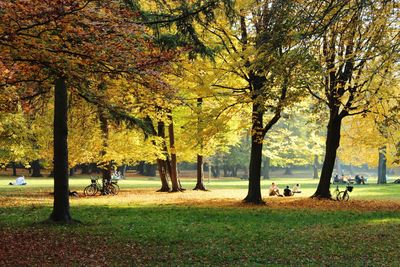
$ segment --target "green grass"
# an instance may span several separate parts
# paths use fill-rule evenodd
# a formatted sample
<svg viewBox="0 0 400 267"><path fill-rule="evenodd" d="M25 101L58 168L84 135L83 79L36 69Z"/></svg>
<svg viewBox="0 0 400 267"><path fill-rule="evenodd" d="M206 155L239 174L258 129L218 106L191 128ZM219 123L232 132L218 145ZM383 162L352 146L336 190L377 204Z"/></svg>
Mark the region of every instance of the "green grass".
<svg viewBox="0 0 400 267"><path fill-rule="evenodd" d="M397 266L400 261L400 214L398 210L388 211L373 210L369 211L345 210L297 209L233 206L229 207L164 204L156 200L151 204L143 204L123 196L73 199L71 203L71 212L73 217L82 221L83 225L61 226L52 226L37 224L49 216L51 209L51 199L43 193L51 191L52 179L28 179L29 185L24 187L7 186L10 177L1 177L0 182L0 197L17 202L12 207L0 204L0 229L22 229L33 231L40 229L54 233L67 233L85 238L95 237L105 237L108 247L119 246L123 244L135 244L141 251L132 261L131 265L188 266L281 266L292 265L323 266L379 266L384 265ZM357 186L351 195L352 199L400 200L400 185L389 184L381 186L371 184L363 186ZM235 179L226 180L213 180L206 185L212 190L227 189L243 191L248 182ZM133 179L121 181L121 186L124 190L131 189L135 195L135 189L152 188L156 189L160 186L158 180ZM316 188L316 180L307 179L282 178L273 180L282 186L300 182L305 195L311 195ZM71 185L72 190L80 190L89 183L87 178L72 178ZM109 265L126 265L122 257L134 252L119 249L121 257L115 256ZM184 187L190 188L194 186L194 180L183 179ZM264 192L271 181L263 181ZM78 259L71 265L79 265ZM172 193L171 197L180 196ZM183 195L188 193L177 193Z"/></svg>

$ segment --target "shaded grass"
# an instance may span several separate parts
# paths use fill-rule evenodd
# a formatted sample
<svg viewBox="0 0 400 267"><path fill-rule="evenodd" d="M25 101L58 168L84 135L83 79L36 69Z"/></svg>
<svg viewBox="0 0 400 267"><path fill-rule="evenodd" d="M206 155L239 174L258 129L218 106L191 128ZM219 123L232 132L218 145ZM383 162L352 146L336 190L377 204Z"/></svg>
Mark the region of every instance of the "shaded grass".
<svg viewBox="0 0 400 267"><path fill-rule="evenodd" d="M73 216L83 221L84 225L68 227L60 226L46 227L47 231L55 233L70 232L81 237L106 237L110 249L121 244L131 243L141 248L144 252L136 257L136 264L172 266L170 265L237 265L305 265L372 265L394 264L400 261L398 253L400 234L398 230L400 223L399 213L374 211L369 212L329 211L310 211L300 210L296 211L274 210L263 208L214 208L171 206L137 206L129 207L79 206L74 209ZM0 225L5 228L16 227L35 230L45 226L31 223L50 214L50 206L39 206L41 207L0 209L2 217L7 216L7 222L2 221ZM119 260L115 258L114 265L118 265Z"/></svg>
<svg viewBox="0 0 400 267"><path fill-rule="evenodd" d="M27 265L86 266L127 266L136 265L155 266L280 266L284 265L333 266L397 265L400 260L399 250L400 246L400 216L398 201L396 209L376 207L359 210L360 199L382 199L394 201L399 199L399 185L375 185L357 186L351 196L354 202L346 203L346 210L337 202L312 201L306 198L266 198L268 205L263 207L241 205L240 201L245 195L247 182L238 180L212 181L208 187L214 191L209 192L161 193L153 193L160 183L141 179L121 181L122 194L118 196L94 197L71 199L71 213L73 218L83 221L83 225L61 226L50 226L39 223L50 215L53 198L47 193L52 189L52 179L29 179L29 187L0 186L0 196L3 200L0 204L0 232L6 232L12 235L33 238L38 255L45 255L46 264L36 255ZM97 262L95 258L83 260L79 257L91 257L82 252L68 258L68 262L62 260L54 250L76 251L80 246L82 251L91 246L93 253L108 255ZM1 265L10 266L21 265L6 259L10 256L5 248L10 245L0 241ZM306 197L315 190L315 180L299 180ZM88 179L71 179L72 190L82 189L88 183ZM275 179L280 184L290 183L292 179ZM298 202L319 206L315 208L303 205L295 206ZM8 242L26 242L30 241L10 238ZM184 185L195 185L193 180L184 180ZM263 183L264 193L270 181ZM33 233L29 235L20 232Z"/></svg>

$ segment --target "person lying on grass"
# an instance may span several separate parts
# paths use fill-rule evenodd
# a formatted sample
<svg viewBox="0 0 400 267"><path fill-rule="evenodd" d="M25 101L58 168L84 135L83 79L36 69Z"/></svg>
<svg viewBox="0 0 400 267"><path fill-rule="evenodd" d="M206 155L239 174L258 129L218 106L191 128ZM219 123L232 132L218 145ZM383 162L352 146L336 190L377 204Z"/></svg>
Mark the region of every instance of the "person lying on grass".
<svg viewBox="0 0 400 267"><path fill-rule="evenodd" d="M16 178L16 179L15 183L10 182L9 185L22 185L20 186L25 185L27 184L25 180L24 176L23 176Z"/></svg>

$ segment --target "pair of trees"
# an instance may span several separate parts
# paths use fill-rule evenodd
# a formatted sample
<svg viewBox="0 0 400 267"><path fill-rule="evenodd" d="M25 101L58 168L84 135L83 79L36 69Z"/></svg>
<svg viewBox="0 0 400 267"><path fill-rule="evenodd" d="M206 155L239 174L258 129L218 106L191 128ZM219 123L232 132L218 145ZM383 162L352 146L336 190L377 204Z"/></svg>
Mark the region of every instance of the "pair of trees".
<svg viewBox="0 0 400 267"><path fill-rule="evenodd" d="M338 1L332 0L316 4L312 1L261 1L241 2L235 6L236 15L229 19L208 26L205 30L218 41L221 47L217 57L224 64L225 75L236 78L238 86L233 86L221 77L213 86L232 90L236 93L242 93L241 98L245 98L252 107L252 143L249 172L249 191L244 201L252 203L262 203L260 184L260 177L262 145L265 136L281 117L282 110L304 97L306 90L329 111L328 119L325 158L318 187L313 197L322 198L330 198L330 181L338 147L340 143L341 126L343 118L369 112L376 101L385 80L393 70L399 45L397 1Z"/></svg>

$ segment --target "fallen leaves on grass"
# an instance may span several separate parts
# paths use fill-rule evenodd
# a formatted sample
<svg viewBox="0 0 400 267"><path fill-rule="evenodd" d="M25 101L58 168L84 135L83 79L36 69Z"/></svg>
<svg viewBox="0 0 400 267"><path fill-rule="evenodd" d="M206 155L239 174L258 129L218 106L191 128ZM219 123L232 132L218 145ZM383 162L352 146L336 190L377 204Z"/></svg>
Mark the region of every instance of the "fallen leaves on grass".
<svg viewBox="0 0 400 267"><path fill-rule="evenodd" d="M130 190L122 190L120 194L116 196L102 196L71 198L72 205L103 205L101 204L122 206L143 205L181 205L185 206L218 207L246 208L289 209L333 210L386 211L400 211L400 201L380 200L368 200L352 199L347 202L342 202L330 200L324 200L312 199L307 196L281 197L265 197L266 205L250 205L241 202L246 194L246 190L240 189L221 189L205 192L188 190L184 192L174 193L163 193L157 192L153 189L132 189ZM52 203L53 197L46 192L27 192L23 194L12 195L0 197L0 207L32 206L33 205L48 205Z"/></svg>
<svg viewBox="0 0 400 267"><path fill-rule="evenodd" d="M0 244L0 266L110 266L111 263L118 263L119 265L132 266L137 264L137 259L146 254L137 245L130 243L115 243L115 240L111 242L109 238L92 235L88 232L86 235L59 233L42 229L20 230L4 229L0 231L1 241Z"/></svg>

